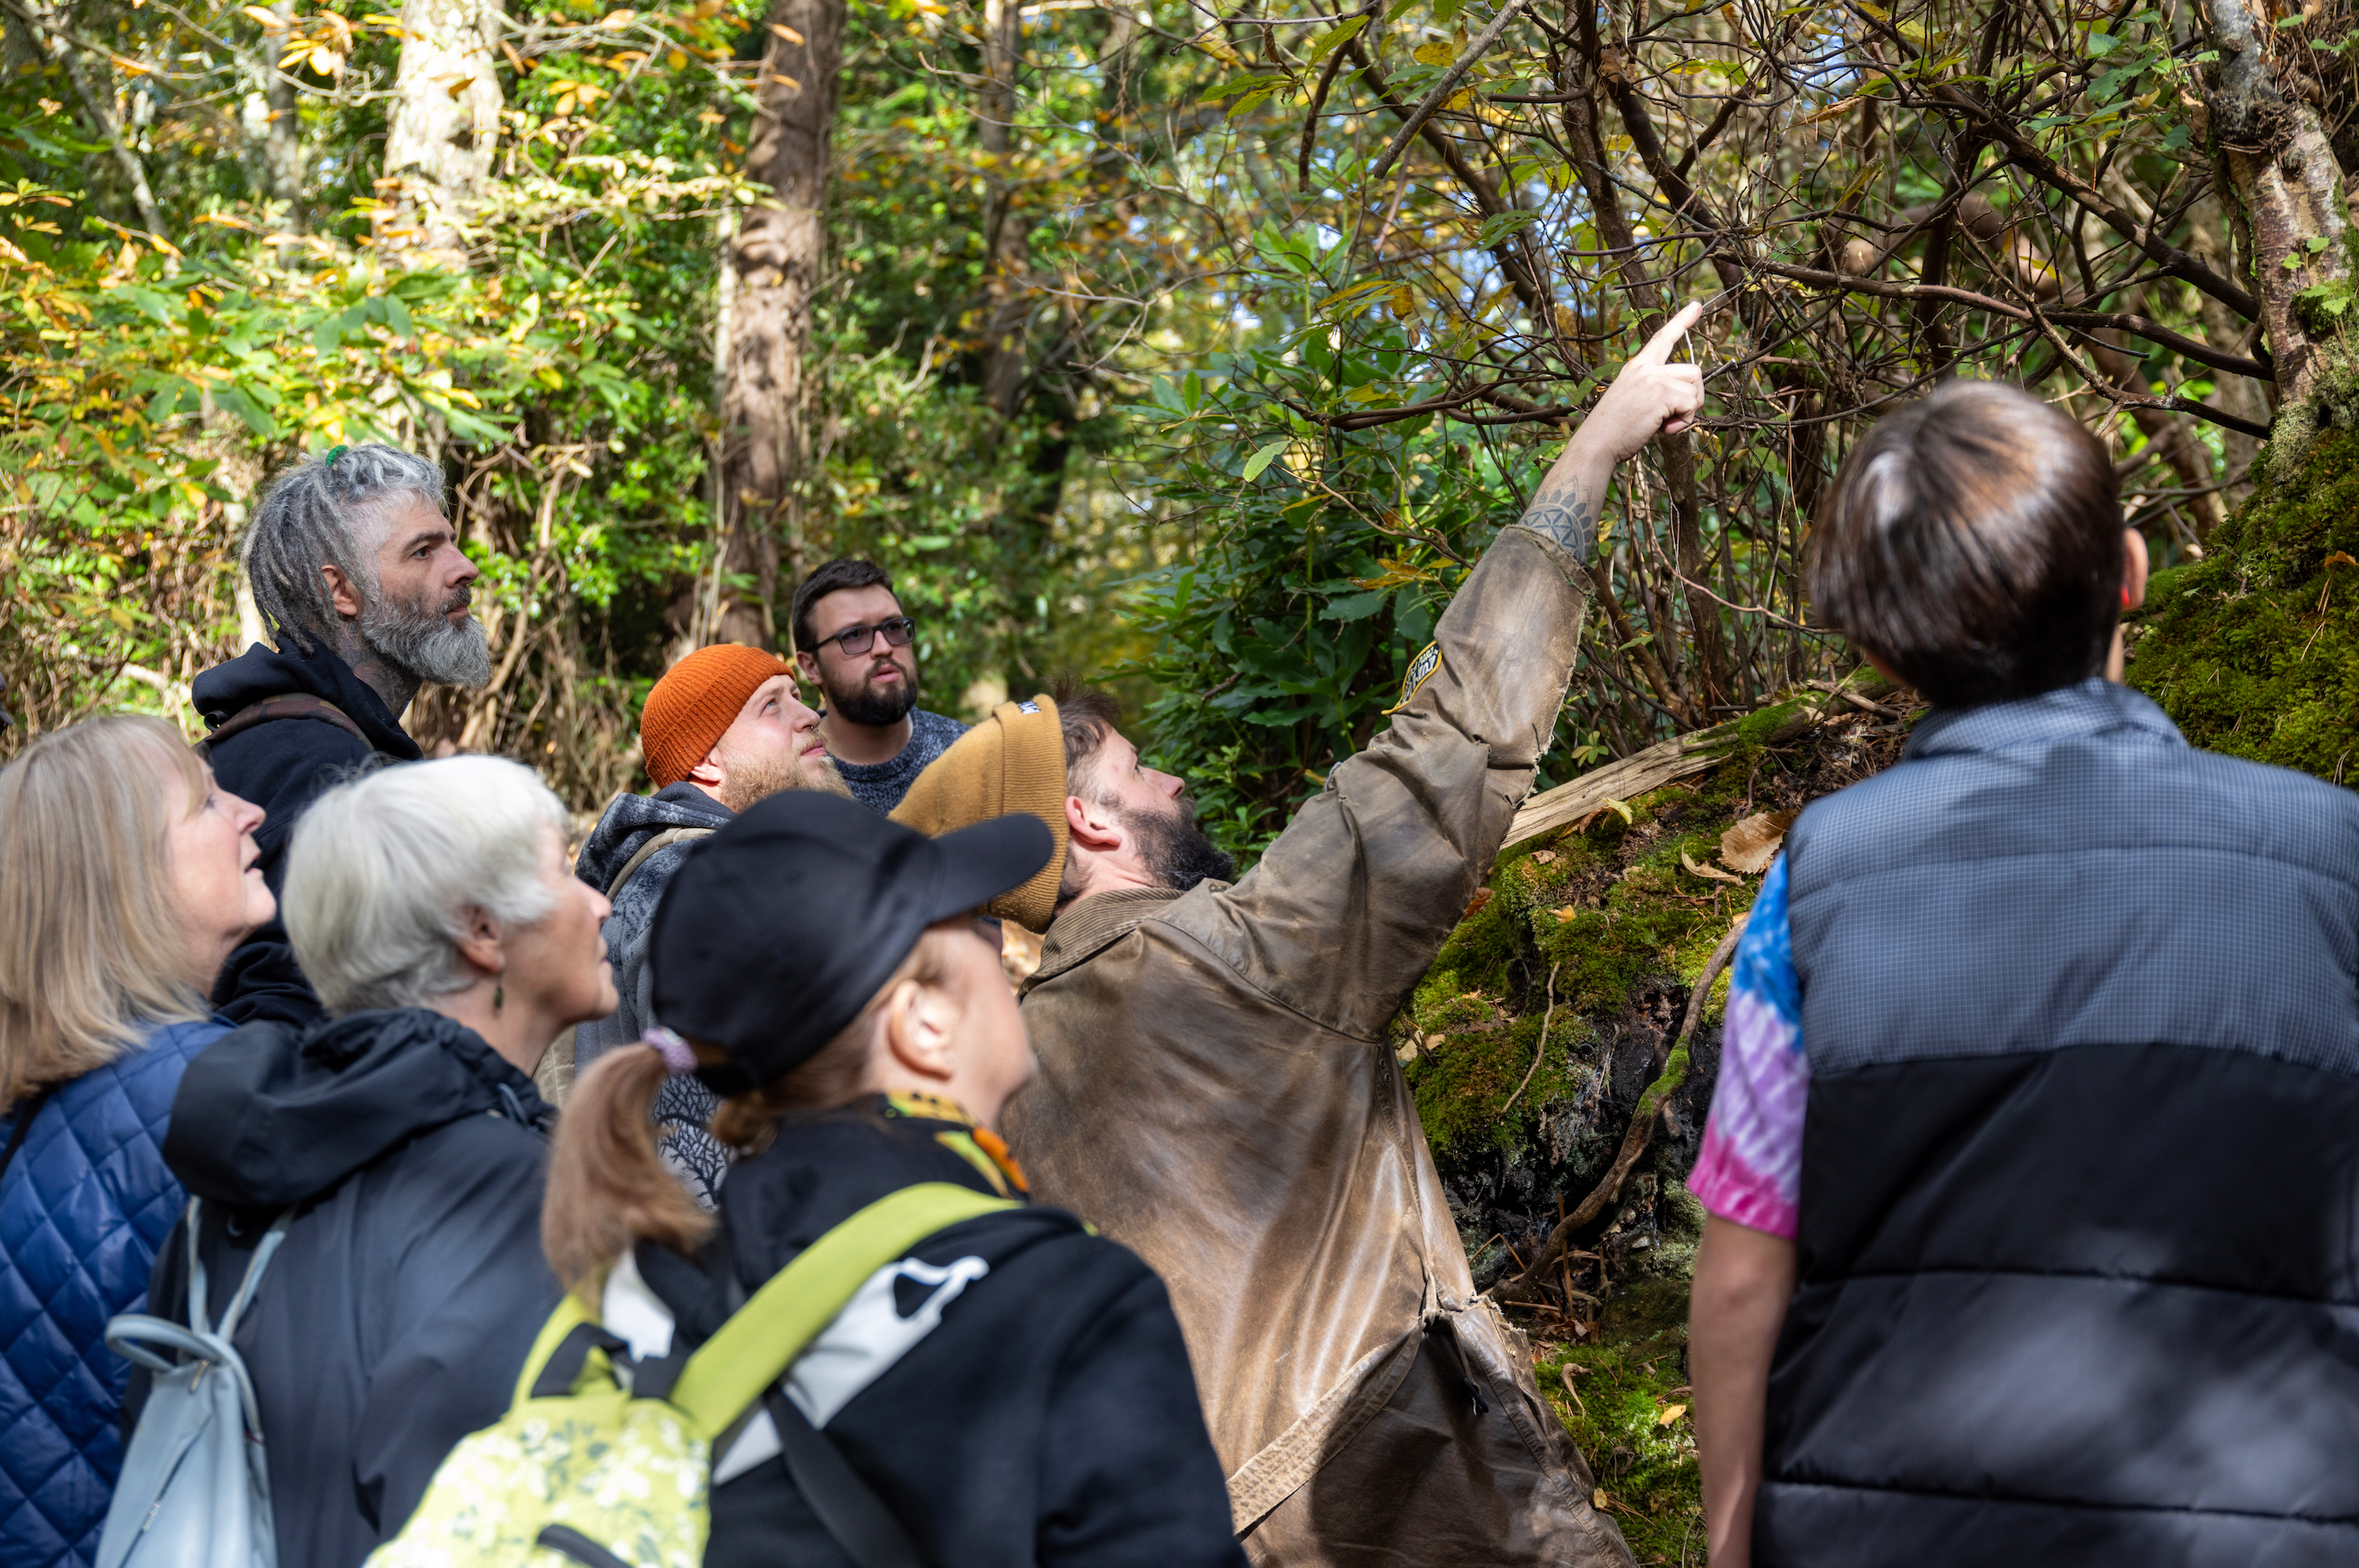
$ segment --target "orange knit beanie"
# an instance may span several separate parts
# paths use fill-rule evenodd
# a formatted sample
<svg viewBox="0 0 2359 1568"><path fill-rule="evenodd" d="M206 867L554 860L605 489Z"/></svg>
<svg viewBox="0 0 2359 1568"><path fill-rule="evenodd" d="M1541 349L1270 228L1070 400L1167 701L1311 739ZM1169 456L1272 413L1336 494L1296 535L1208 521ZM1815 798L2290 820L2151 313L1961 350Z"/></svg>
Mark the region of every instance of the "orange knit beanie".
<svg viewBox="0 0 2359 1568"><path fill-rule="evenodd" d="M932 837L1017 811L1036 816L1050 829L1055 848L1050 859L1032 879L985 906L987 914L1016 923L1036 933L1044 931L1054 913L1069 841L1065 757L1060 718L1055 701L1043 693L1029 700L1003 702L921 772L891 816L894 820Z"/></svg>
<svg viewBox="0 0 2359 1568"><path fill-rule="evenodd" d="M788 665L776 654L734 643L701 647L680 659L656 684L644 705L640 730L643 757L650 779L658 790L681 781L703 759L739 716L754 691L774 677L789 673Z"/></svg>

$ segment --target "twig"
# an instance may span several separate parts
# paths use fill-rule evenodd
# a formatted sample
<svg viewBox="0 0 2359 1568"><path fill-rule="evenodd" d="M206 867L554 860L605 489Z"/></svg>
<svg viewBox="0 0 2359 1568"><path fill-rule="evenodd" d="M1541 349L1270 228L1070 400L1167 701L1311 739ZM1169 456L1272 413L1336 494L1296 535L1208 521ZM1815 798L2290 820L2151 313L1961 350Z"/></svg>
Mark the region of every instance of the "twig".
<svg viewBox="0 0 2359 1568"><path fill-rule="evenodd" d="M1549 1031L1556 1003L1554 985L1561 962L1560 958L1551 968L1547 986L1548 1004L1533 1062L1516 1088L1501 1108L1500 1117L1504 1118L1528 1085L1544 1057Z"/></svg>

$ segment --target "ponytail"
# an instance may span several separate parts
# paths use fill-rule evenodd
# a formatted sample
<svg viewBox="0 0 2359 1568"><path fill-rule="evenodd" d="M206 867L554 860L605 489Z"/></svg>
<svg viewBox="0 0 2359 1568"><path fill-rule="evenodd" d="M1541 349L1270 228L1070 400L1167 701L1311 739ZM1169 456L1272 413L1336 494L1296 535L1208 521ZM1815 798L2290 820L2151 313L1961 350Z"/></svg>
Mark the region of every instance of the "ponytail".
<svg viewBox="0 0 2359 1568"><path fill-rule="evenodd" d="M657 1152L652 1112L656 1098L669 1075L664 1057L653 1049L627 1044L603 1056L578 1080L562 1111L551 1154L542 1219L543 1248L559 1280L592 1305L606 1269L639 1238L656 1239L682 1253L693 1253L710 1233L714 1220L696 1204Z"/></svg>
<svg viewBox="0 0 2359 1568"><path fill-rule="evenodd" d="M542 1216L543 1248L559 1280L592 1307L607 1268L639 1239L652 1239L683 1254L693 1254L711 1233L716 1221L695 1203L657 1152L652 1111L669 1070L661 1054L645 1046L625 1045L604 1054L578 1080L564 1106L554 1141ZM951 975L948 933L930 927L850 1024L807 1061L755 1091L724 1099L711 1119L713 1137L742 1156L766 1147L786 1117L831 1111L873 1093L879 1013L904 981L940 988Z"/></svg>

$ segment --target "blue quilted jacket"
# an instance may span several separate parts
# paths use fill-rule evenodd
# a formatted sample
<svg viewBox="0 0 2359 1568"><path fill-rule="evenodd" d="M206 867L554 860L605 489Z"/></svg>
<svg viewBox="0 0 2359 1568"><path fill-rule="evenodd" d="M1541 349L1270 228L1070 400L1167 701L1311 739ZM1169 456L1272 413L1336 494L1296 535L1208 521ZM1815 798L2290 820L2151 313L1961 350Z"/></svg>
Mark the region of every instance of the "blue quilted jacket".
<svg viewBox="0 0 2359 1568"><path fill-rule="evenodd" d="M144 1310L153 1259L183 1206L183 1189L164 1164L160 1150L175 1093L190 1059L227 1031L220 1022L174 1023L157 1030L146 1046L60 1087L39 1109L0 1185L0 1563L8 1568L84 1568L92 1563L123 1454L118 1418L129 1365L103 1345L103 1325L116 1314ZM14 1114L0 1122L0 1143L13 1131Z"/></svg>

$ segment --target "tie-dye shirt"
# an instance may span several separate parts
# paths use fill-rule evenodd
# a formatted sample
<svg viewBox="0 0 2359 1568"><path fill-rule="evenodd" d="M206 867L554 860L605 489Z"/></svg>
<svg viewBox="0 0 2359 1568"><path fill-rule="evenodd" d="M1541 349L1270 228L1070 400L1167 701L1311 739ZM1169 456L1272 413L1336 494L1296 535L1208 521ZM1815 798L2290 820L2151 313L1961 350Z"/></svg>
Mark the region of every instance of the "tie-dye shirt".
<svg viewBox="0 0 2359 1568"><path fill-rule="evenodd" d="M1801 1034L1799 981L1793 965L1788 926L1787 863L1780 855L1765 878L1734 959L1724 1022L1720 1070L1698 1162L1687 1184L1710 1214L1788 1240L1797 1237L1803 1128L1810 1074Z"/></svg>

